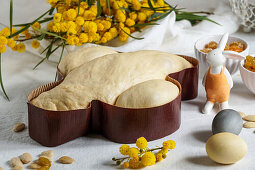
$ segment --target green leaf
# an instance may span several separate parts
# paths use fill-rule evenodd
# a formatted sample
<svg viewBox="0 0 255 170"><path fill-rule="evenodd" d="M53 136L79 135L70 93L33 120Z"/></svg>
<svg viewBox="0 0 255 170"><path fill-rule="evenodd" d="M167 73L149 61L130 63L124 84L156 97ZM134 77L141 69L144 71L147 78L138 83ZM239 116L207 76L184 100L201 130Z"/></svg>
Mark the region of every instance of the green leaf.
<svg viewBox="0 0 255 170"><path fill-rule="evenodd" d="M164 1L165 5L166 4L171 8L173 8L173 6L171 6L168 2Z"/></svg>
<svg viewBox="0 0 255 170"><path fill-rule="evenodd" d="M54 38L49 45L41 54L45 52L47 50L48 50L45 57L36 64L33 69L34 70L42 63L47 59L48 59L50 54L51 54L51 50L53 45L56 41Z"/></svg>
<svg viewBox="0 0 255 170"><path fill-rule="evenodd" d="M53 42L53 40L51 44L51 45L46 54L46 59L48 60L50 56L52 53L51 49L52 51Z"/></svg>
<svg viewBox="0 0 255 170"><path fill-rule="evenodd" d="M62 39L66 40L66 39L56 34L50 32L44 31L46 30L39 29L33 26L32 26L34 29L42 33L56 37Z"/></svg>
<svg viewBox="0 0 255 170"><path fill-rule="evenodd" d="M136 27L136 31L141 32L142 32L140 28L138 27Z"/></svg>
<svg viewBox="0 0 255 170"><path fill-rule="evenodd" d="M62 48L60 57L58 63L57 67L58 65L59 67L59 63L60 63L62 59L65 46L65 45L64 41L62 44ZM55 80L56 82L57 77L57 73L56 71Z"/></svg>
<svg viewBox="0 0 255 170"><path fill-rule="evenodd" d="M173 11L177 12L186 8L180 8L178 9L176 8L177 6L173 7L171 7L167 9L165 8L167 7L153 7L153 10L156 11L168 11L172 9L173 9ZM151 9L151 7L140 7L146 9Z"/></svg>
<svg viewBox="0 0 255 170"><path fill-rule="evenodd" d="M52 54L61 46L57 46L54 50L51 51L52 47L50 50L49 54L45 54L47 55L47 61L51 55Z"/></svg>
<svg viewBox="0 0 255 170"><path fill-rule="evenodd" d="M126 11L127 13L131 13L132 12L129 8L121 7L119 8L122 9Z"/></svg>
<svg viewBox="0 0 255 170"><path fill-rule="evenodd" d="M41 36L37 38L37 40L41 40L44 39L44 38L46 34L41 34L43 35L39 35Z"/></svg>
<svg viewBox="0 0 255 170"><path fill-rule="evenodd" d="M43 61L47 59L47 56L45 56L41 61L34 66L33 70L35 70Z"/></svg>
<svg viewBox="0 0 255 170"><path fill-rule="evenodd" d="M26 26L22 29L13 34L12 34L7 38L11 38L19 34L24 31L30 27L30 25L32 25L43 17L51 11L53 7L47 11L35 20Z"/></svg>
<svg viewBox="0 0 255 170"><path fill-rule="evenodd" d="M156 18L162 15L164 15L164 13L160 13L156 12L154 13L149 17L148 21L152 21L151 20Z"/></svg>
<svg viewBox="0 0 255 170"><path fill-rule="evenodd" d="M101 16L102 10L101 4L100 0L97 0L97 17Z"/></svg>
<svg viewBox="0 0 255 170"><path fill-rule="evenodd" d="M52 15L54 11L55 8L51 8L49 12L49 15Z"/></svg>
<svg viewBox="0 0 255 170"><path fill-rule="evenodd" d="M62 48L61 53L58 63L59 66L59 62L60 63L62 59L65 46L65 43L62 43Z"/></svg>
<svg viewBox="0 0 255 170"><path fill-rule="evenodd" d="M145 38L143 38L135 37L125 31L121 28L122 31L132 38L137 40L141 40Z"/></svg>
<svg viewBox="0 0 255 170"><path fill-rule="evenodd" d="M53 20L53 17L46 17L48 18L44 18L43 20L38 21L40 24L43 23ZM24 23L25 24L20 24L12 25L16 27L27 26L29 24L31 25L31 23Z"/></svg>
<svg viewBox="0 0 255 170"><path fill-rule="evenodd" d="M136 24L129 27L138 27L152 25L160 25L157 23L145 23L141 24Z"/></svg>
<svg viewBox="0 0 255 170"><path fill-rule="evenodd" d="M166 12L172 9L170 8L166 9L166 7L157 7L153 8L154 13L155 12L160 11ZM152 9L149 7L142 7L140 8L147 9Z"/></svg>
<svg viewBox="0 0 255 170"><path fill-rule="evenodd" d="M168 13L163 13L159 16L156 18L154 18L150 19L149 17L148 21L157 21L162 19L169 15L175 8L172 8L172 9L167 12Z"/></svg>
<svg viewBox="0 0 255 170"><path fill-rule="evenodd" d="M53 20L53 17L48 17L46 18L45 18L42 20L37 22L42 23L47 22Z"/></svg>
<svg viewBox="0 0 255 170"><path fill-rule="evenodd" d="M10 30L12 30L13 24L13 0L10 0Z"/></svg>
<svg viewBox="0 0 255 170"><path fill-rule="evenodd" d="M193 12L184 12L182 13L176 14L176 20L178 21L184 19L191 21L200 21L205 20L209 21L218 25L222 25L212 20L205 16L201 16L193 14L191 13Z"/></svg>
<svg viewBox="0 0 255 170"><path fill-rule="evenodd" d="M42 55L48 48L49 50L50 45L46 47L41 53Z"/></svg>
<svg viewBox="0 0 255 170"><path fill-rule="evenodd" d="M79 0L78 5L78 15L79 17L80 7L81 0Z"/></svg>
<svg viewBox="0 0 255 170"><path fill-rule="evenodd" d="M111 9L110 4L110 0L106 0L107 2L108 12L109 10L109 17L111 14Z"/></svg>
<svg viewBox="0 0 255 170"><path fill-rule="evenodd" d="M10 101L8 96L4 88L2 77L1 66L1 52L0 55L0 82L1 88L4 94L8 101Z"/></svg>
<svg viewBox="0 0 255 170"><path fill-rule="evenodd" d="M151 10L155 11L155 10L151 2L151 0L148 0L148 3Z"/></svg>
<svg viewBox="0 0 255 170"><path fill-rule="evenodd" d="M16 24L12 26L15 27L19 27L26 26L31 23L25 23L23 24Z"/></svg>
<svg viewBox="0 0 255 170"><path fill-rule="evenodd" d="M122 8L120 7L118 2L116 1L117 4L123 14L126 15Z"/></svg>

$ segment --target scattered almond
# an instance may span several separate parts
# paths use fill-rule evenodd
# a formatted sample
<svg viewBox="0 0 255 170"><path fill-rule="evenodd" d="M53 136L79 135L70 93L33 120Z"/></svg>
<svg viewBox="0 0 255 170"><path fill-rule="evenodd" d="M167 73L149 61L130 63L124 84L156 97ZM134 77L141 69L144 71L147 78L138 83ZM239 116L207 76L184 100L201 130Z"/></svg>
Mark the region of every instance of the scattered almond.
<svg viewBox="0 0 255 170"><path fill-rule="evenodd" d="M58 159L59 164L60 163L65 164L72 164L75 160L70 157L66 156L64 156Z"/></svg>
<svg viewBox="0 0 255 170"><path fill-rule="evenodd" d="M23 166L16 166L11 170L24 170Z"/></svg>
<svg viewBox="0 0 255 170"><path fill-rule="evenodd" d="M246 128L255 128L255 122L247 122L243 124L243 127Z"/></svg>
<svg viewBox="0 0 255 170"><path fill-rule="evenodd" d="M41 166L36 163L31 163L29 166L30 169L39 169Z"/></svg>
<svg viewBox="0 0 255 170"><path fill-rule="evenodd" d="M239 111L238 112L242 118L246 116L243 112Z"/></svg>
<svg viewBox="0 0 255 170"><path fill-rule="evenodd" d="M49 158L45 156L40 156L38 160L38 164L41 166L49 166L50 167L51 166L51 162L50 158Z"/></svg>
<svg viewBox="0 0 255 170"><path fill-rule="evenodd" d="M248 115L243 118L243 119L247 121L255 122L255 115Z"/></svg>
<svg viewBox="0 0 255 170"><path fill-rule="evenodd" d="M47 150L49 151L45 151L41 153L41 156L46 156L50 158L51 158L55 155L54 154L52 150Z"/></svg>
<svg viewBox="0 0 255 170"><path fill-rule="evenodd" d="M49 170L51 168L47 166L43 166L37 169L38 170Z"/></svg>
<svg viewBox="0 0 255 170"><path fill-rule="evenodd" d="M23 163L26 164L31 162L32 161L32 157L31 154L27 153L25 153L20 157L22 158L20 158Z"/></svg>
<svg viewBox="0 0 255 170"><path fill-rule="evenodd" d="M23 123L20 123L16 124L13 128L14 133L15 132L19 132L23 131L26 127L27 126Z"/></svg>
<svg viewBox="0 0 255 170"><path fill-rule="evenodd" d="M10 163L12 167L21 166L23 167L23 164L20 159L21 158L15 157L11 159L10 162Z"/></svg>

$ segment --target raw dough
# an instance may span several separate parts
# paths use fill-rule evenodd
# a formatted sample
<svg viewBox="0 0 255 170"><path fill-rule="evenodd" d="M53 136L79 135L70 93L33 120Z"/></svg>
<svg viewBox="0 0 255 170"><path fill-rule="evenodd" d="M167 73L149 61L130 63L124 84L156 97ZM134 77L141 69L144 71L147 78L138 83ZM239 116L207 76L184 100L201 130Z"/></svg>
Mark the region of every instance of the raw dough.
<svg viewBox="0 0 255 170"><path fill-rule="evenodd" d="M117 52L108 47L100 46L95 46L91 47L88 47L82 48L71 53L64 57L63 58L60 63L58 67L60 72L65 76L71 71L76 68L83 64L88 62L96 58L101 57L105 55L110 54L117 53Z"/></svg>
<svg viewBox="0 0 255 170"><path fill-rule="evenodd" d="M52 89L41 94L36 98L31 103L41 108L49 110L60 110L58 111L70 110L83 109L89 106L90 102L93 100L98 100L113 105L119 95L131 87L142 82L154 79L160 79L165 80L166 76L171 73L180 71L186 68L192 67L192 64L180 56L158 51L141 51L126 53L109 54L86 63L75 69L69 73L61 84Z"/></svg>
<svg viewBox="0 0 255 170"><path fill-rule="evenodd" d="M160 79L155 79L153 80L149 80L135 85L128 89L119 96L116 102L116 106L128 108L148 108L162 105L167 103L173 100L177 97L179 93L179 89L176 85L171 82Z"/></svg>

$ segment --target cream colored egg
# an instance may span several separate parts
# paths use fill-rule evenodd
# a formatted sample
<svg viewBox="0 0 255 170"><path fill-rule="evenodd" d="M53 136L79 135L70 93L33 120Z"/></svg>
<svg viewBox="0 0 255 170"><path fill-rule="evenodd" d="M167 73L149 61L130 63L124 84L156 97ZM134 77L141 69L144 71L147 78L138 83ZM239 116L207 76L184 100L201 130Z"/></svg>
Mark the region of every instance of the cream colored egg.
<svg viewBox="0 0 255 170"><path fill-rule="evenodd" d="M243 139L236 135L231 133L223 132L225 133L219 133L210 137L207 142L206 145L206 151L209 157L209 158L218 163L225 164L232 164L240 160L244 157L247 152L247 145L244 141Z"/></svg>

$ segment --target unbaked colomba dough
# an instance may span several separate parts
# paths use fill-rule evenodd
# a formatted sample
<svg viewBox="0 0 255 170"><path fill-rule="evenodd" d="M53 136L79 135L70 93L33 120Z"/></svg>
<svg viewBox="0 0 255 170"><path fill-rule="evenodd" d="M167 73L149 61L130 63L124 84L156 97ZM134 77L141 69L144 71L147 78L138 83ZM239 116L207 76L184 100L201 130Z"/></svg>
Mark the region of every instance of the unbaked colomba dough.
<svg viewBox="0 0 255 170"><path fill-rule="evenodd" d="M135 85L131 87L117 97L116 106L127 108L147 108L159 106L168 103L168 102L173 100L177 97L179 93L179 89L176 85L171 82L165 80L159 79L152 79L154 80L149 80Z"/></svg>
<svg viewBox="0 0 255 170"><path fill-rule="evenodd" d="M110 54L117 53L117 52L108 47L100 46L95 46L91 47L85 47L70 53L64 57L63 58L60 63L58 67L59 71L64 75L62 76L66 76L69 72L83 64L88 62L96 58L101 57L105 55Z"/></svg>
<svg viewBox="0 0 255 170"><path fill-rule="evenodd" d="M186 68L192 67L192 64L180 56L158 51L152 51L149 50L145 51L141 51L126 53L119 53L106 55L95 59L75 69L69 73L61 84L52 89L41 94L36 98L31 103L41 108L49 110L57 110L61 111L66 110L70 110L83 109L89 106L90 102L93 100L99 100L106 103L114 105L118 96L133 86L146 81L156 79L160 79L164 80L168 74L180 71Z"/></svg>

